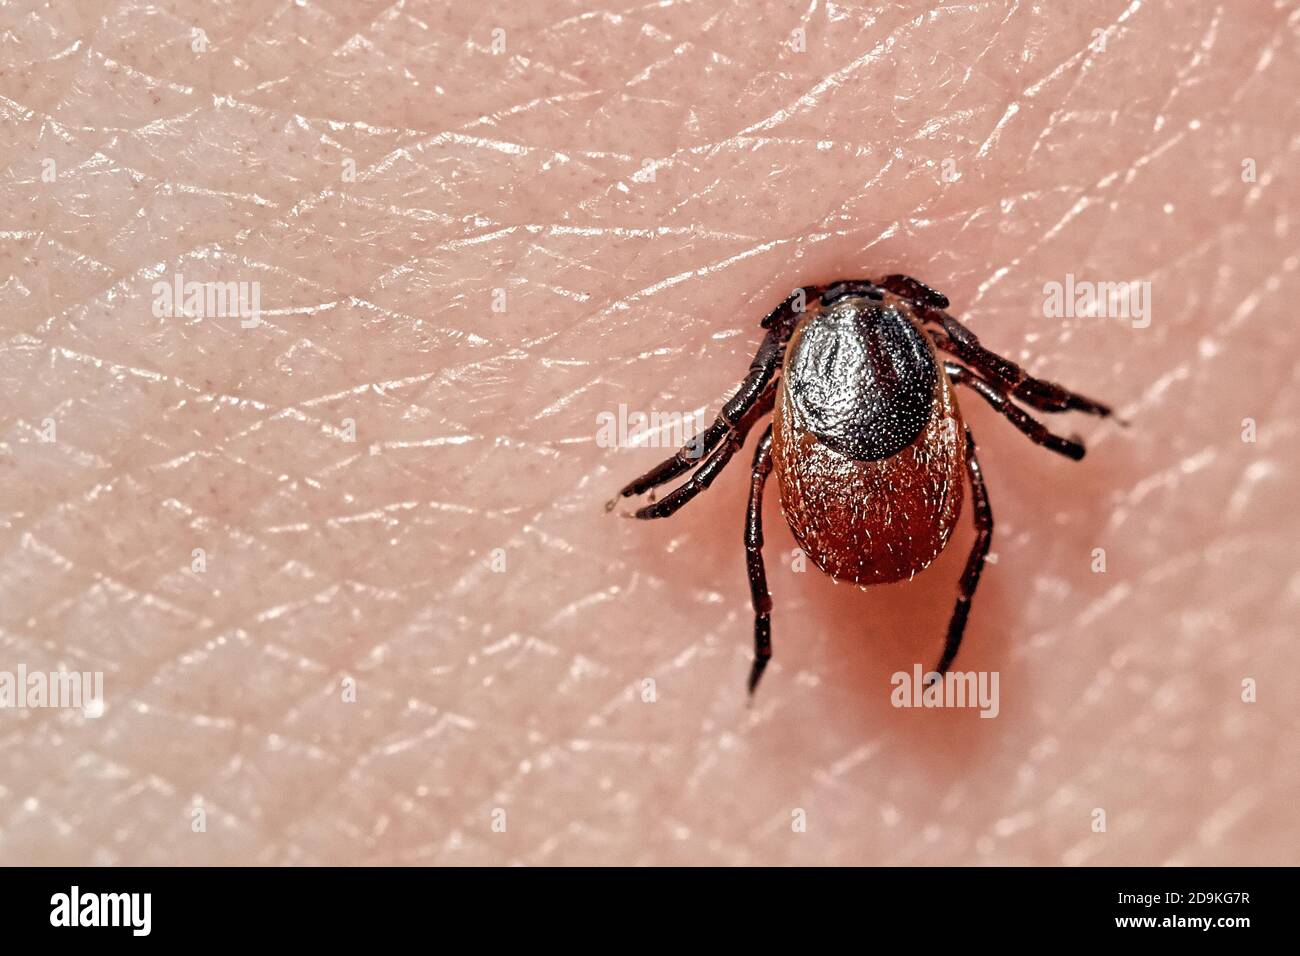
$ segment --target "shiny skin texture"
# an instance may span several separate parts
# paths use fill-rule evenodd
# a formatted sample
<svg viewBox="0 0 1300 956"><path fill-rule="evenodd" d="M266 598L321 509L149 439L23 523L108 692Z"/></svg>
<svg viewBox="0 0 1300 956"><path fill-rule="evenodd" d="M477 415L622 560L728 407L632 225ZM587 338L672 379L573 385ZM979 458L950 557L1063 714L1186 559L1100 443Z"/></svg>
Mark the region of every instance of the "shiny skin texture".
<svg viewBox="0 0 1300 956"><path fill-rule="evenodd" d="M949 382L927 336L921 333L907 303L888 295L882 305L888 321L905 322L916 338L871 332L874 342L919 343L934 370L932 377L920 376L929 391L926 416L918 429L912 427L914 397L905 389L889 385L902 408L901 414L878 396L869 400L881 403L874 411L881 434L872 439L880 448L896 444L899 449L887 457L861 461L833 447L814 431L798 377L783 376L778 388L773 425L773 461L785 517L802 549L819 569L835 578L863 586L908 579L931 564L947 544L962 508L966 451L963 422ZM819 310L810 310L797 325L787 348L787 357L798 357L805 336L829 319ZM862 350L877 377L889 383L900 362L881 349ZM858 310L867 318L878 308L876 303L858 299L834 304L830 313ZM912 354L904 364L923 369L925 364Z"/></svg>

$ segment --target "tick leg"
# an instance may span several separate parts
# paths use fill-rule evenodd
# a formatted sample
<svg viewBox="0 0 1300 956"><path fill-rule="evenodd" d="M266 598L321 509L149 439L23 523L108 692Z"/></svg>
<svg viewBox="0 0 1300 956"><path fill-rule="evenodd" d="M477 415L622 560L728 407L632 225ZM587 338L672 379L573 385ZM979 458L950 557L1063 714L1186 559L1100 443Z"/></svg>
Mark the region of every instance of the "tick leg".
<svg viewBox="0 0 1300 956"><path fill-rule="evenodd" d="M1015 363L981 346L977 337L958 321L940 309L924 309L921 314L925 319L940 326L942 334L932 336L939 347L963 360L987 377L1002 383L1010 395L1038 410L1051 413L1075 410L1103 417L1110 416L1113 412L1109 406L1069 390L1050 381L1035 378Z"/></svg>
<svg viewBox="0 0 1300 956"><path fill-rule="evenodd" d="M729 432L724 440L692 474L687 481L660 500L636 511L632 516L639 519L667 518L708 487L743 444L748 433L759 418L771 411L775 400L775 388L769 388L738 424Z"/></svg>
<svg viewBox="0 0 1300 956"><path fill-rule="evenodd" d="M630 497L642 494L678 477L712 454L724 440L735 436L738 424L764 395L781 365L785 346L803 309L795 309L801 302L806 309L808 302L818 299L828 287L812 284L795 290L762 320L761 327L768 330L750 367L749 372L732 398L725 404L712 425L693 441L685 445L674 455L624 487L617 496L606 504L606 511L612 510L619 497ZM710 463L706 461L701 470Z"/></svg>
<svg viewBox="0 0 1300 956"><path fill-rule="evenodd" d="M752 363L748 374L733 397L726 403L712 425L676 453L624 487L616 498L607 503L606 510L612 510L619 497L629 497L641 494L674 479L697 465L726 439L735 438L737 426L764 395L781 363L784 343L776 329L767 333Z"/></svg>
<svg viewBox="0 0 1300 956"><path fill-rule="evenodd" d="M1082 443L1055 435L1041 423L1014 404L1005 389L989 383L965 367L953 362L944 362L944 369L953 384L965 385L977 393L1035 443L1077 461L1083 458L1086 450Z"/></svg>
<svg viewBox="0 0 1300 956"><path fill-rule="evenodd" d="M1034 378L1016 364L982 346L976 336L957 320L945 312L949 305L947 297L910 276L895 274L878 280L877 285L911 302L917 307L922 318L941 327L944 335L935 337L937 344L986 375L1005 384L1012 396L1041 411L1056 412L1075 410L1104 417L1112 414L1112 410L1104 404L1071 391L1050 381Z"/></svg>
<svg viewBox="0 0 1300 956"><path fill-rule="evenodd" d="M772 331L777 334L779 341L783 344L788 339L799 316L807 307L808 303L820 297L830 287L822 285L810 285L795 289L784 301L770 312L760 323L761 327Z"/></svg>
<svg viewBox="0 0 1300 956"><path fill-rule="evenodd" d="M938 309L946 309L949 305L948 298L931 287L910 276L899 274L884 276L876 284L902 298Z"/></svg>
<svg viewBox="0 0 1300 956"><path fill-rule="evenodd" d="M971 484L973 521L976 529L976 536L959 585L958 597L949 624L943 654L935 670L940 675L945 673L958 653L969 614L970 605L980 578L991 541L994 523L986 488L976 454L976 446L970 431L966 428L967 469Z"/></svg>
<svg viewBox="0 0 1300 956"><path fill-rule="evenodd" d="M754 657L748 681L748 689L751 699L771 656L771 643L770 616L772 601L768 588L763 557L762 504L765 484L772 467L772 426L769 422L756 448L754 457L744 536L747 569L755 617L754 630Z"/></svg>

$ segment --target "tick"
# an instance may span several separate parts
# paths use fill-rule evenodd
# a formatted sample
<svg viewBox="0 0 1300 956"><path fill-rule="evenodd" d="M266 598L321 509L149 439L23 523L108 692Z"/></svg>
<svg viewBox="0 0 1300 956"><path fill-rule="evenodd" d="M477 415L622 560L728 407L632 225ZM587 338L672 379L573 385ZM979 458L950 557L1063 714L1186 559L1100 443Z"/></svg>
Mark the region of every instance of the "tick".
<svg viewBox="0 0 1300 956"><path fill-rule="evenodd" d="M752 695L771 657L771 600L763 558L762 500L768 476L775 471L784 514L800 547L818 568L836 579L863 586L907 580L930 565L946 546L962 508L964 477L969 478L976 537L962 575L936 673L944 674L956 658L992 537L993 517L972 434L961 417L954 386L973 390L1033 442L1077 461L1085 455L1080 440L1055 435L1014 401L1046 413L1073 411L1109 417L1110 407L1026 373L1022 368L982 346L976 336L947 312L948 298L909 276L891 275L877 280L855 279L799 288L761 321L766 334L743 382L709 428L674 455L622 488L619 497L640 496L690 471L690 477L672 492L632 514L637 519L667 518L708 487L729 462L760 418L773 413L755 449L743 539L754 614L754 656L747 687ZM939 359L939 350L960 361Z"/></svg>

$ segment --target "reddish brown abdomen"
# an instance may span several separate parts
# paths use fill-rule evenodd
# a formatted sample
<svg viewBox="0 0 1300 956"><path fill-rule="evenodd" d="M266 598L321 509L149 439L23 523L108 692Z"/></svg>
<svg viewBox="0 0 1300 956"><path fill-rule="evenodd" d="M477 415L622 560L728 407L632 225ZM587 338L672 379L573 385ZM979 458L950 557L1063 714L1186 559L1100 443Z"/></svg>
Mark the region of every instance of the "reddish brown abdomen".
<svg viewBox="0 0 1300 956"><path fill-rule="evenodd" d="M885 460L856 461L829 448L799 424L798 413L782 380L776 403L773 427L773 459L785 516L801 548L820 569L838 579L862 585L893 582L911 577L928 566L944 550L960 512L964 492L965 454L964 426L947 378L940 365L931 418L913 442Z"/></svg>

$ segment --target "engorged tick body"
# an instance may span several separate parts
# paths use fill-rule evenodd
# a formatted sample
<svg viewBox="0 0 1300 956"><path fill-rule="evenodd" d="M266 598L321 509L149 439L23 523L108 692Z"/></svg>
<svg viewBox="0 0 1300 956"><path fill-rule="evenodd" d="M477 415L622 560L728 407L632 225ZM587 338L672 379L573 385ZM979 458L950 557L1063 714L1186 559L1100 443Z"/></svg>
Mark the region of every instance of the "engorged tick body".
<svg viewBox="0 0 1300 956"><path fill-rule="evenodd" d="M894 274L877 280L849 280L799 289L762 321L768 332L743 384L702 437L621 490L621 497L641 494L695 468L683 486L634 514L639 518L667 517L708 486L731 458L759 417L775 412L755 451L744 541L755 615L755 655L748 686L752 694L770 657L770 599L762 556L762 498L767 478L775 469L785 516L802 550L825 574L862 586L908 579L932 563L946 545L962 509L964 477L971 482L976 539L966 565L937 673L946 672L957 652L991 538L993 519L970 433L963 423L953 386L969 386L1035 442L1077 460L1085 453L1079 441L1058 437L1012 402L1013 398L1044 412L1078 411L1109 416L1110 408L1051 383L1030 377L1015 364L985 349L967 329L946 313L948 299L913 278ZM940 360L936 348L949 352L967 364Z"/></svg>
<svg viewBox="0 0 1300 956"><path fill-rule="evenodd" d="M820 569L836 578L861 585L892 582L908 578L929 565L942 550L960 513L966 455L960 415L931 343L918 326L905 303L852 295L809 308L796 325L787 348L785 372L777 384L772 437L772 457L785 514L801 548Z"/></svg>

